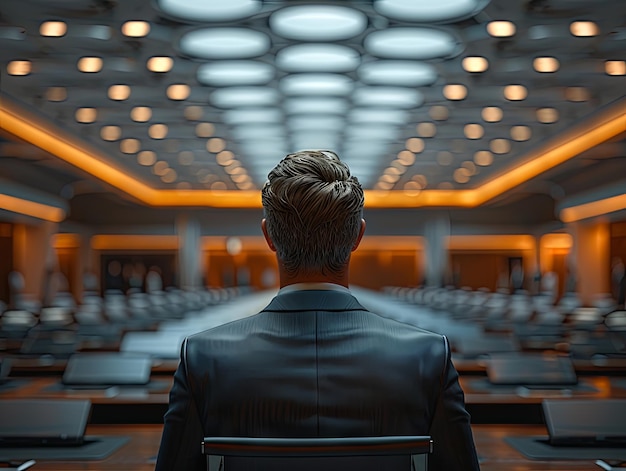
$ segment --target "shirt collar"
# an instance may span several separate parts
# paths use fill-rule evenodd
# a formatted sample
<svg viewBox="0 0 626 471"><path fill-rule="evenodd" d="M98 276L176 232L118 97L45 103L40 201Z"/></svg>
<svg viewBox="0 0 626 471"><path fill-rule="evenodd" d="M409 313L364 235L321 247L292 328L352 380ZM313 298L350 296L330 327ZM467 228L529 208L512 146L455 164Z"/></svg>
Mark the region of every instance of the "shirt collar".
<svg viewBox="0 0 626 471"><path fill-rule="evenodd" d="M326 282L305 282L303 283L297 283L285 286L280 289L277 294L280 295L288 293L297 291L320 290L324 290L337 291L346 293L351 294L350 290L344 286L338 284Z"/></svg>

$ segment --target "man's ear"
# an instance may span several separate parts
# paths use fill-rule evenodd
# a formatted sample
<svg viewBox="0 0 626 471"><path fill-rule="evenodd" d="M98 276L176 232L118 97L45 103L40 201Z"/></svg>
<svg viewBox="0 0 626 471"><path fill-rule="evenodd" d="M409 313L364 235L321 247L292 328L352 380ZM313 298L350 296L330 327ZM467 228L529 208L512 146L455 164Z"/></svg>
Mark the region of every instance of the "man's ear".
<svg viewBox="0 0 626 471"><path fill-rule="evenodd" d="M267 244L271 251L276 252L276 249L273 242L270 237L267 230L266 224L266 220L264 217L261 222L261 228L265 239Z"/></svg>
<svg viewBox="0 0 626 471"><path fill-rule="evenodd" d="M361 225L360 229L359 234L355 243L352 248L352 251L355 251L358 247L361 241L365 231L366 225L366 221L363 219L361 219Z"/></svg>

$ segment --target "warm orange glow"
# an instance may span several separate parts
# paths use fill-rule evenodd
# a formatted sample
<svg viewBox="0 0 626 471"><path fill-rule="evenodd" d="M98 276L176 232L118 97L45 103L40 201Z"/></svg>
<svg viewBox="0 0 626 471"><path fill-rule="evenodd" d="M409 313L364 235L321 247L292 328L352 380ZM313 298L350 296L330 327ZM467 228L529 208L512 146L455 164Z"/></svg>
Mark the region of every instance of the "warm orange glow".
<svg viewBox="0 0 626 471"><path fill-rule="evenodd" d="M357 251L372 251L379 252L382 246L386 250L395 250L418 251L424 250L424 239L420 236L369 236L366 234L358 247ZM270 251L264 238L260 236L236 236L241 242L242 252L259 251ZM224 236L203 236L201 239L202 250L210 252L225 251L227 242L230 237ZM260 219L259 221L259 232L260 230Z"/></svg>
<svg viewBox="0 0 626 471"><path fill-rule="evenodd" d="M91 237L90 244L93 250L177 250L179 246L178 241L178 236L174 235L145 235L105 234L103 235L95 235Z"/></svg>
<svg viewBox="0 0 626 471"><path fill-rule="evenodd" d="M67 215L63 209L32 201L0 193L0 208L9 211L49 221L54 222L60 222L64 220Z"/></svg>
<svg viewBox="0 0 626 471"><path fill-rule="evenodd" d="M569 249L573 246L572 235L565 233L552 233L550 234L546 234L543 236L541 238L540 244L542 248L551 249Z"/></svg>
<svg viewBox="0 0 626 471"><path fill-rule="evenodd" d="M261 208L260 192L257 190L231 191L216 186L213 190L167 189L167 190L156 189L128 174L127 170L116 167L109 163L106 155L57 128L51 123L26 115L25 112L4 98L0 105L0 121L2 128L22 139L89 173L113 187L150 206L198 207ZM369 190L365 192L366 206L374 208L399 207L476 207L626 131L626 121L624 119L626 100L622 100L601 115L561 134L553 140L535 149L515 163L514 166L481 186L472 189L425 189L417 194L400 190L394 191ZM578 215L582 210L594 215L597 211L614 211L625 207L624 196L608 199L598 207L596 204L582 205L578 213L572 207L562 211L562 219L591 216L570 216L571 210Z"/></svg>
<svg viewBox="0 0 626 471"><path fill-rule="evenodd" d="M564 223L569 223L617 211L626 209L626 193L623 194L567 208L562 209L560 212L560 218Z"/></svg>
<svg viewBox="0 0 626 471"><path fill-rule="evenodd" d="M81 237L79 234L67 233L59 233L57 234L53 234L51 244L53 248L57 249L72 248L76 248L80 247Z"/></svg>
<svg viewBox="0 0 626 471"><path fill-rule="evenodd" d="M448 250L509 250L513 249L518 250L531 250L535 248L535 241L532 235L520 234L522 235L453 235L448 238Z"/></svg>

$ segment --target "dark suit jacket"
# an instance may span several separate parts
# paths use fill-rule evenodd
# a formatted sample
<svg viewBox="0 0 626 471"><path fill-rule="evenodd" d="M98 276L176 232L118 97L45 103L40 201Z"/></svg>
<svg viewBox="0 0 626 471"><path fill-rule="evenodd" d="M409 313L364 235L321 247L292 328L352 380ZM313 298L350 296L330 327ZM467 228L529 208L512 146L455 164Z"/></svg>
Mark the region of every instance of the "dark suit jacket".
<svg viewBox="0 0 626 471"><path fill-rule="evenodd" d="M223 325L189 337L183 344L180 363L175 375L156 467L157 471L172 470L204 470L206 465L199 446L204 436L295 437L328 437L406 435L432 435L435 448L430 458L429 470L464 471L479 469L463 393L458 382L458 375L451 362L449 345L445 337L371 313L362 307L354 297L343 291L290 291L278 296L259 314Z"/></svg>

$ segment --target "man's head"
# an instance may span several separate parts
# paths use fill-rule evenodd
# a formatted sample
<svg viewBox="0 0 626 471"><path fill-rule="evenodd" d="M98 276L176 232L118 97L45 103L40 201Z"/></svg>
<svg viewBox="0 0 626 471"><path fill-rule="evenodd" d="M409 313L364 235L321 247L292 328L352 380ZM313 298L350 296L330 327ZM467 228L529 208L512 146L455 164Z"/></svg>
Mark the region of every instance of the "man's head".
<svg viewBox="0 0 626 471"><path fill-rule="evenodd" d="M302 151L288 155L268 174L268 181L261 192L265 216L264 231L288 275L316 274L331 275L340 272L347 267L351 252L358 245L364 226L362 215L364 200L363 190L357 178L351 175L348 167L331 151Z"/></svg>

